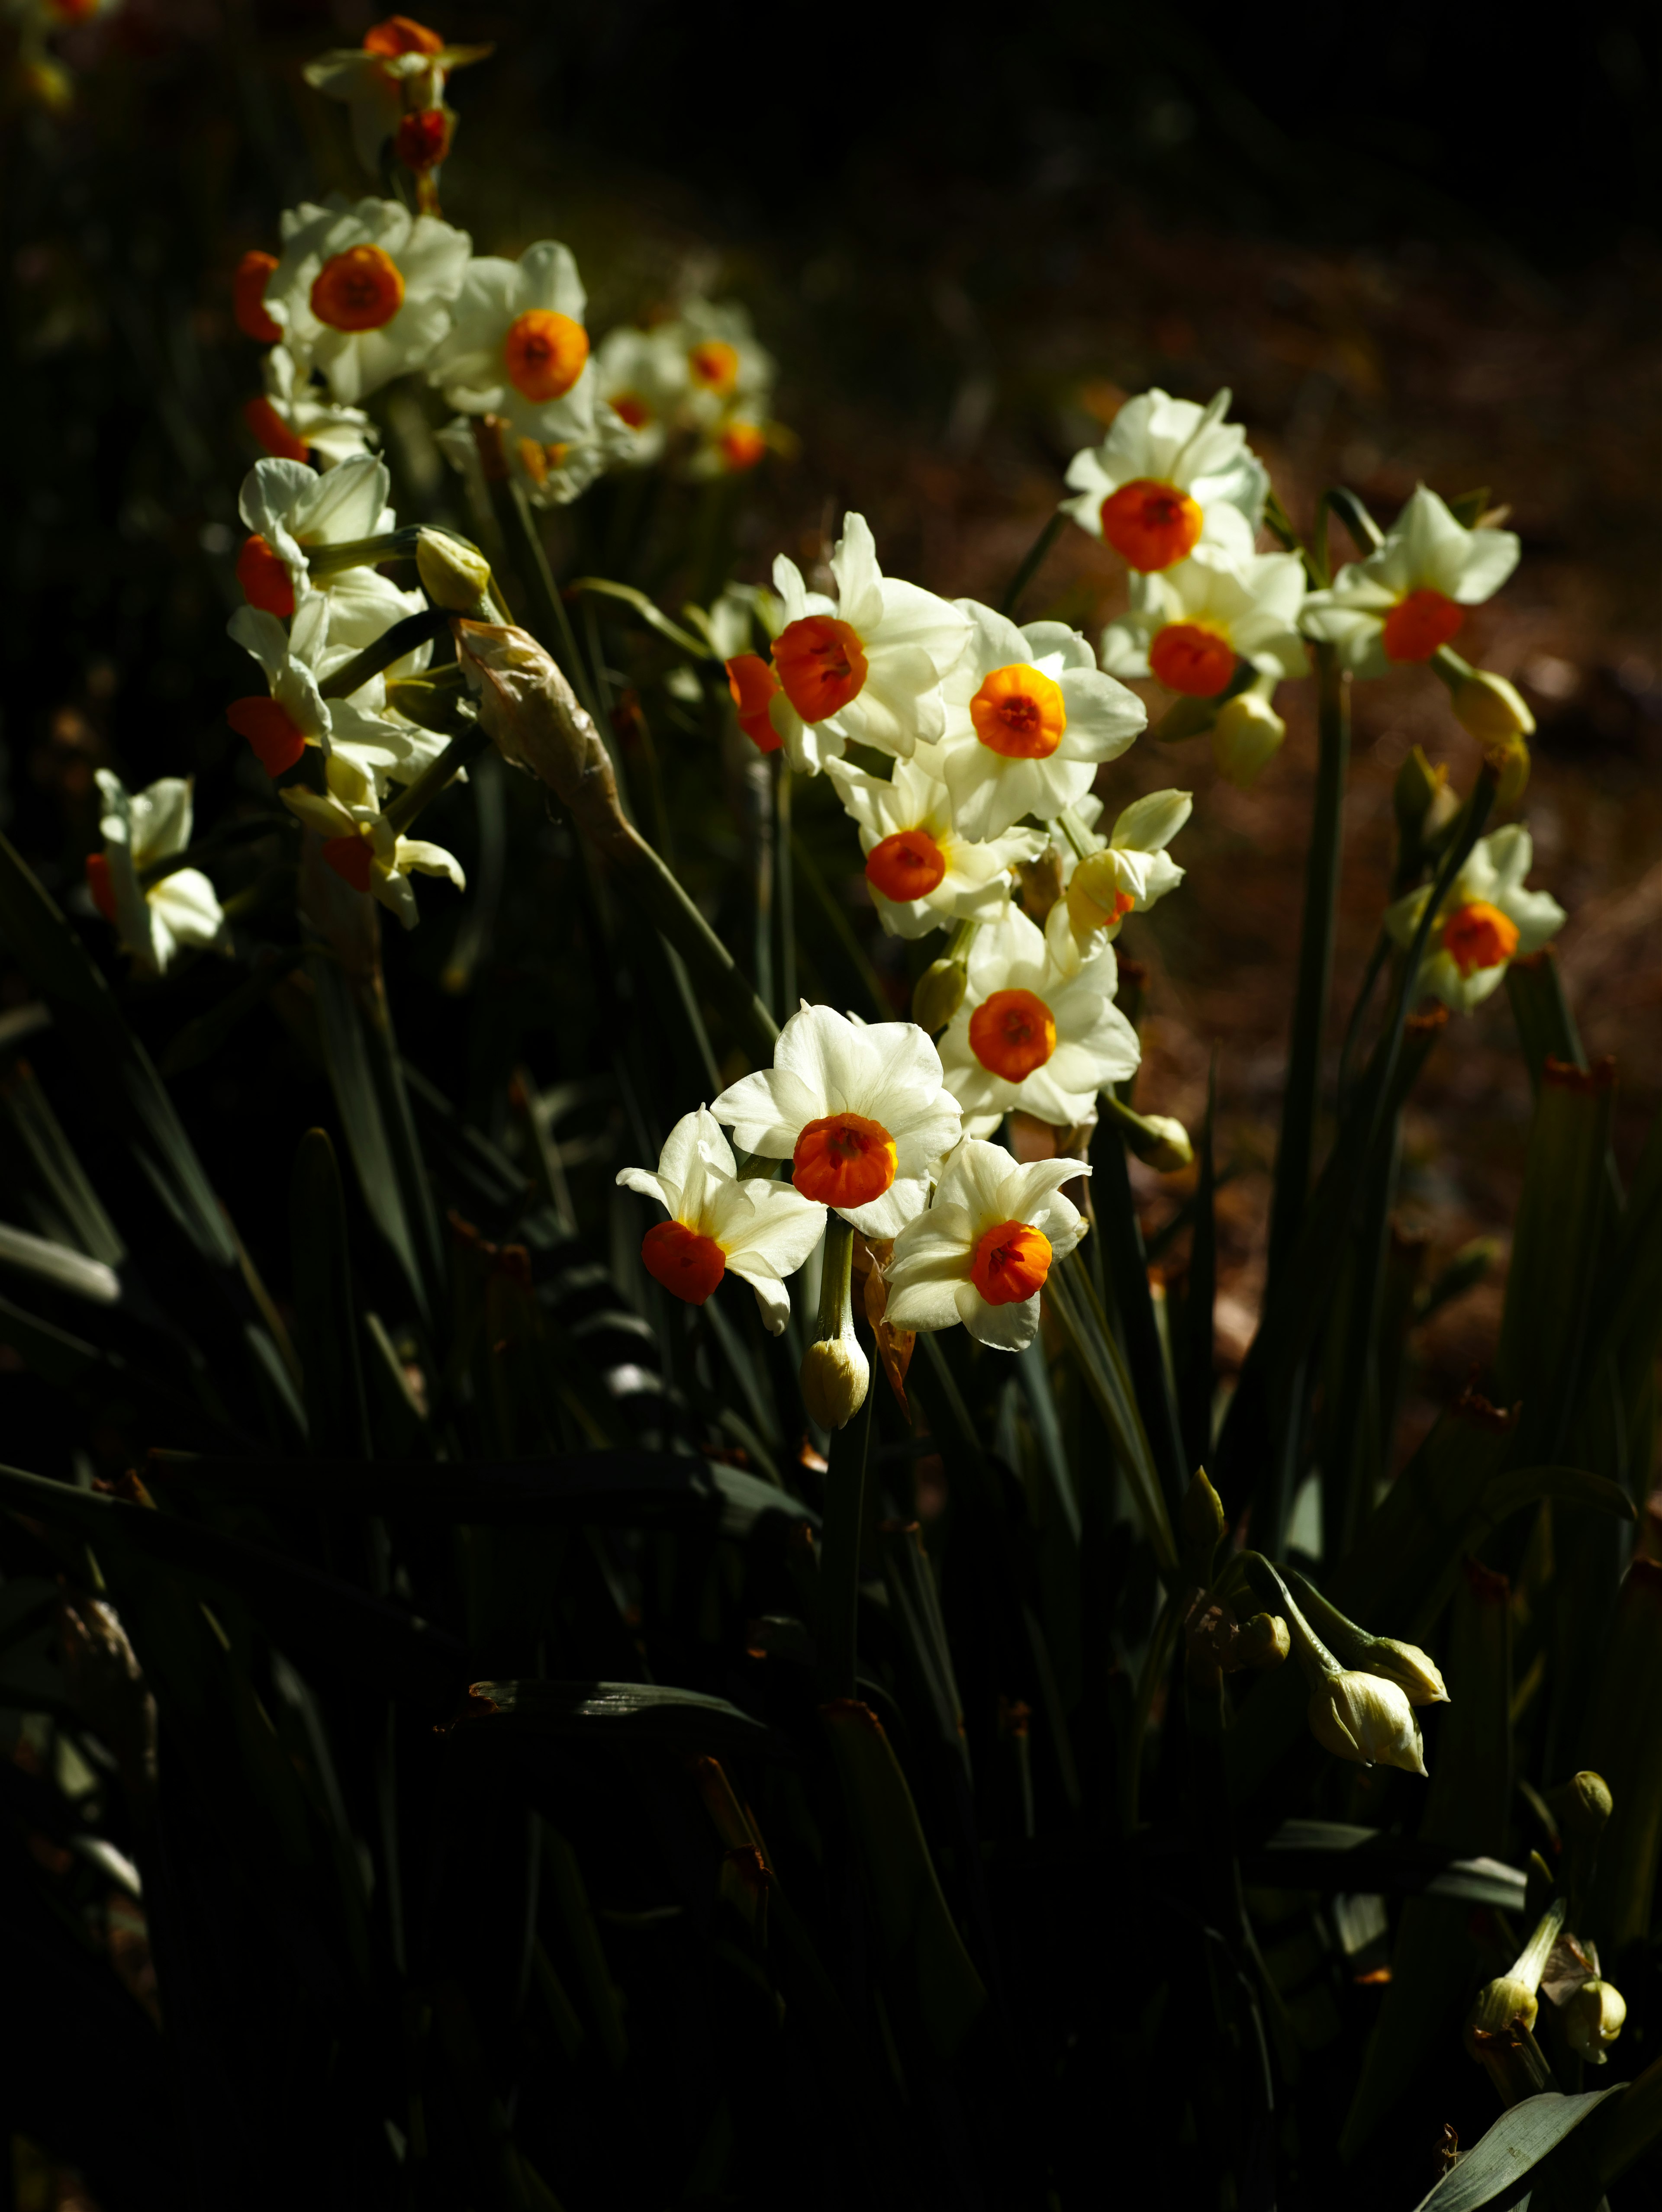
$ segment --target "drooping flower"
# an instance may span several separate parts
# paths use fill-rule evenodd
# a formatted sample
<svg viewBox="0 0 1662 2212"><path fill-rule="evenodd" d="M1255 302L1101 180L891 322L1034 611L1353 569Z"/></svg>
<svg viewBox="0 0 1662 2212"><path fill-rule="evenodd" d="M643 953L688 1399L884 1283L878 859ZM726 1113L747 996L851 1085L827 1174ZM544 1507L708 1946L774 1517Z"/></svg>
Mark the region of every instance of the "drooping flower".
<svg viewBox="0 0 1662 2212"><path fill-rule="evenodd" d="M904 938L917 938L956 920L995 921L1008 898L1010 870L1019 862L1036 858L1046 842L1040 832L1013 829L989 842L970 842L957 828L948 788L921 757L897 762L890 781L866 774L843 760L826 763L845 808L858 826L868 888L885 932Z"/></svg>
<svg viewBox="0 0 1662 2212"><path fill-rule="evenodd" d="M405 117L441 109L448 72L488 57L491 46L448 46L440 34L407 17L394 15L378 22L365 33L361 48L331 51L305 66L306 82L325 96L348 105L354 149L361 163L372 176L380 174L380 150L388 137L396 135Z"/></svg>
<svg viewBox="0 0 1662 2212"><path fill-rule="evenodd" d="M472 246L468 234L429 216L416 216L397 203L367 197L355 204L304 205L284 219L285 249L263 295L265 312L283 331L285 345L301 366L321 373L335 401L351 405L403 372L423 366L447 332Z"/></svg>
<svg viewBox="0 0 1662 2212"><path fill-rule="evenodd" d="M197 868L177 868L146 884L144 872L189 848L192 830L192 787L190 779L161 779L140 793L130 793L113 771L100 769L96 776L102 801L100 825L103 849L87 860L87 885L96 908L115 927L123 947L146 973L164 974L179 948L216 944L223 933L225 917L208 876Z"/></svg>
<svg viewBox="0 0 1662 2212"><path fill-rule="evenodd" d="M617 1183L660 1201L669 1218L648 1231L640 1254L648 1273L675 1297L703 1305L728 1270L752 1285L764 1324L774 1335L782 1333L791 1310L786 1280L801 1267L824 1236L826 1212L787 1183L755 1177L738 1178L733 1150L710 1109L702 1106L677 1122L664 1146L655 1174L634 1167L618 1171Z"/></svg>
<svg viewBox="0 0 1662 2212"><path fill-rule="evenodd" d="M897 1329L931 1332L961 1322L978 1341L998 1349L1020 1352L1032 1342L1038 1328L1041 1289L1053 1264L1073 1250L1085 1233L1086 1223L1060 1186L1091 1170L1078 1159L1063 1158L1020 1164L1005 1148L966 1136L948 1157L932 1203L896 1239L892 1257L886 1268L886 1318Z"/></svg>
<svg viewBox="0 0 1662 2212"><path fill-rule="evenodd" d="M1021 628L992 610L966 599L957 605L971 627L963 655L945 678L942 738L931 763L947 785L960 834L977 841L999 837L1025 815L1047 821L1088 793L1098 766L1123 754L1146 725L1146 710L1135 695L1099 669L1087 641L1061 623L1035 623Z"/></svg>
<svg viewBox="0 0 1662 2212"><path fill-rule="evenodd" d="M1102 665L1118 677L1154 677L1170 690L1196 698L1215 697L1227 688L1241 658L1277 678L1297 678L1307 672L1307 659L1295 625L1306 595L1304 568L1295 554L1273 553L1234 557L1203 544L1192 556L1166 572L1141 580L1129 612L1108 628L1102 641Z"/></svg>
<svg viewBox="0 0 1662 2212"><path fill-rule="evenodd" d="M881 574L871 532L862 515L849 514L830 562L838 593L836 602L807 590L796 564L782 555L775 562L774 585L783 603L784 623L773 642L773 666L781 688L770 709L797 772L814 774L851 740L904 758L942 733L941 677L957 662L969 630L963 613L920 587Z"/></svg>
<svg viewBox="0 0 1662 2212"><path fill-rule="evenodd" d="M387 465L372 456L360 453L322 476L303 463L268 459L257 463L243 481L239 511L250 532L237 562L237 575L250 605L285 621L292 617L299 599L315 588L327 594L330 606L329 645L359 649L379 637L394 623L426 605L420 593L402 591L368 563L327 571L314 584L307 554L317 548L350 544L389 532L396 526ZM430 655L430 645L420 653L423 665Z"/></svg>
<svg viewBox="0 0 1662 2212"><path fill-rule="evenodd" d="M989 1135L1006 1113L1017 1109L1057 1126L1072 1127L1093 1117L1100 1088L1133 1074L1141 1058L1135 1030L1113 1003L1117 975L1114 950L1105 943L1068 975L1048 957L1044 933L1014 904L995 928L983 929L969 951L965 997L941 1039L942 1069L972 1134Z"/></svg>
<svg viewBox="0 0 1662 2212"><path fill-rule="evenodd" d="M1134 570L1154 574L1176 566L1203 543L1242 560L1251 555L1268 487L1267 472L1246 447L1245 429L1225 421L1233 395L1225 388L1204 408L1155 388L1129 400L1118 411L1101 446L1075 454L1066 476L1076 496L1060 504L1081 526L1113 547Z"/></svg>
<svg viewBox="0 0 1662 2212"><path fill-rule="evenodd" d="M1075 857L1067 839L1062 867L1065 893L1046 920L1046 939L1052 960L1062 973L1075 974L1086 951L1098 937L1111 942L1129 913L1147 910L1182 881L1185 872L1165 849L1187 821L1194 805L1191 793L1170 790L1144 795L1119 813L1109 839L1089 838L1094 849Z"/></svg>
<svg viewBox="0 0 1662 2212"><path fill-rule="evenodd" d="M378 443L379 434L362 410L332 404L284 346L277 345L265 356L262 366L264 392L244 404L244 421L259 444L273 457L303 463L312 455L325 471Z"/></svg>
<svg viewBox="0 0 1662 2212"><path fill-rule="evenodd" d="M892 1237L925 1206L930 1176L961 1131L958 1101L942 1087L941 1057L926 1033L911 1023L864 1024L805 1001L780 1033L772 1067L749 1074L721 1093L710 1109L746 1152L793 1161L792 1183L803 1196L833 1210L867 1237Z"/></svg>
<svg viewBox="0 0 1662 2212"><path fill-rule="evenodd" d="M370 893L409 930L420 920L411 877L412 872L446 876L459 890L466 888L464 871L454 855L434 842L400 836L378 806L374 781L338 747L325 761L326 793L320 793L302 787L286 787L278 793L286 807L323 839L323 860L355 890Z"/></svg>
<svg viewBox="0 0 1662 2212"><path fill-rule="evenodd" d="M594 439L595 379L584 321L586 295L574 258L566 246L545 240L527 248L516 262L493 256L469 261L454 305L452 325L429 366L429 378L441 387L447 404L466 415L494 414L506 418L514 439L528 439L541 447Z"/></svg>
<svg viewBox="0 0 1662 2212"><path fill-rule="evenodd" d="M1478 841L1448 892L1432 925L1421 970L1419 986L1456 1012L1470 1012L1497 988L1511 959L1537 951L1550 939L1566 919L1564 910L1549 893L1525 890L1523 883L1532 864L1532 842L1526 830L1513 823ZM1387 909L1384 925L1397 945L1409 945L1432 893L1428 884L1409 894Z"/></svg>
<svg viewBox="0 0 1662 2212"><path fill-rule="evenodd" d="M1422 484L1406 503L1384 543L1362 561L1342 567L1330 590L1312 593L1305 603L1300 625L1307 636L1335 645L1344 665L1361 677L1380 677L1393 665L1423 663L1455 638L1464 626L1465 609L1486 601L1505 583L1517 564L1521 546L1515 533L1500 529L1466 529L1436 494Z"/></svg>

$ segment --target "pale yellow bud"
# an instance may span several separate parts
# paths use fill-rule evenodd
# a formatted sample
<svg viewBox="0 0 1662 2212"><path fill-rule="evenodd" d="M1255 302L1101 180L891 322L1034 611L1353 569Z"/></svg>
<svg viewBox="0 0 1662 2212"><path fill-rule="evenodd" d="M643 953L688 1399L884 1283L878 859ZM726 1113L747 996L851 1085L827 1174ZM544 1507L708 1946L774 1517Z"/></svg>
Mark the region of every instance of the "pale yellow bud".
<svg viewBox="0 0 1662 2212"><path fill-rule="evenodd" d="M1468 2053L1476 2057L1479 2052L1474 2038L1479 2033L1501 2034L1517 2023L1531 2032L1538 2014L1538 1997L1530 1981L1513 1974L1493 1979L1481 1990L1468 2014L1463 2033Z"/></svg>
<svg viewBox="0 0 1662 2212"><path fill-rule="evenodd" d="M1292 1639L1287 1621L1279 1616L1260 1612L1241 1626L1234 1653L1242 1666L1257 1670L1263 1670L1281 1664L1289 1655Z"/></svg>
<svg viewBox="0 0 1662 2212"><path fill-rule="evenodd" d="M1551 1801L1562 1832L1573 1841L1592 1843L1598 1839L1613 1814L1613 1797L1607 1784L1598 1773L1586 1769L1577 1772L1562 1789L1553 1793Z"/></svg>
<svg viewBox="0 0 1662 2212"><path fill-rule="evenodd" d="M944 957L935 960L921 975L914 989L911 1011L913 1021L930 1036L937 1033L951 1021L963 1001L966 983L965 969L962 963Z"/></svg>
<svg viewBox="0 0 1662 2212"><path fill-rule="evenodd" d="M1184 1493L1180 1510L1180 1527L1186 1544L1196 1550L1205 1550L1209 1563L1210 1555L1227 1534L1227 1524L1222 1504L1204 1468L1196 1469Z"/></svg>
<svg viewBox="0 0 1662 2212"><path fill-rule="evenodd" d="M1083 936L1091 930L1117 925L1135 905L1138 885L1123 854L1111 848L1090 854L1079 861L1066 892L1068 912L1076 936Z"/></svg>
<svg viewBox="0 0 1662 2212"><path fill-rule="evenodd" d="M1517 689L1507 680L1486 670L1473 670L1454 690L1452 696L1452 708L1458 721L1486 750L1532 733L1537 726L1533 716Z"/></svg>
<svg viewBox="0 0 1662 2212"><path fill-rule="evenodd" d="M1366 1659L1361 1662L1367 1670L1399 1686L1415 1707L1450 1701L1443 1677L1434 1661L1421 1648L1390 1638L1376 1637L1369 1639Z"/></svg>
<svg viewBox="0 0 1662 2212"><path fill-rule="evenodd" d="M1191 1144L1184 1125L1173 1117L1160 1115L1139 1115L1135 1127L1124 1121L1119 1122L1128 1146L1141 1161L1161 1174L1174 1174L1191 1164L1194 1156Z"/></svg>
<svg viewBox="0 0 1662 2212"><path fill-rule="evenodd" d="M810 1345L800 1367L800 1381L805 1406L811 1418L825 1430L842 1428L865 1402L869 1382L869 1364L854 1334L848 1334L833 1338L821 1339Z"/></svg>
<svg viewBox="0 0 1662 2212"><path fill-rule="evenodd" d="M1309 1701L1308 1716L1316 1740L1336 1756L1366 1765L1385 1765L1425 1776L1421 1730L1405 1692L1396 1684L1370 1673L1343 1670L1324 1676Z"/></svg>
<svg viewBox="0 0 1662 2212"><path fill-rule="evenodd" d="M1212 755L1220 774L1239 789L1248 790L1286 740L1286 723L1255 687L1227 700L1218 712L1210 737Z"/></svg>
<svg viewBox="0 0 1662 2212"><path fill-rule="evenodd" d="M1571 2049L1596 2065L1606 2063L1608 2048L1619 2038L1628 2008L1619 1990L1602 1979L1592 1978L1583 1983L1563 2007L1565 2034Z"/></svg>
<svg viewBox="0 0 1662 2212"><path fill-rule="evenodd" d="M416 558L420 583L435 605L449 612L472 617L479 614L491 580L490 566L477 549L444 532L423 527L417 536Z"/></svg>

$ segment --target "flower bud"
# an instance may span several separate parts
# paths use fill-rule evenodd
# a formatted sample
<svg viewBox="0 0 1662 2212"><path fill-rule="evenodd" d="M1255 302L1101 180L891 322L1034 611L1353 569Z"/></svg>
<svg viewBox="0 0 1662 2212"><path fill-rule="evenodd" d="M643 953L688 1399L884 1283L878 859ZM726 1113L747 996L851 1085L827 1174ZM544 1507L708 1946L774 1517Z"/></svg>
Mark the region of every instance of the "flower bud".
<svg viewBox="0 0 1662 2212"><path fill-rule="evenodd" d="M492 578L490 564L476 549L443 532L423 528L417 536L416 558L420 583L433 604L447 611L471 617L479 614Z"/></svg>
<svg viewBox="0 0 1662 2212"><path fill-rule="evenodd" d="M1479 1992L1467 2016L1463 2036L1469 2056L1478 2057L1477 2036L1502 2034L1516 2023L1532 2032L1538 2013L1538 2000L1535 1985L1515 1972L1489 1981Z"/></svg>
<svg viewBox="0 0 1662 2212"><path fill-rule="evenodd" d="M1537 726L1532 714L1516 688L1506 679L1487 670L1474 670L1452 690L1452 702L1457 720L1487 750L1533 732Z"/></svg>
<svg viewBox="0 0 1662 2212"><path fill-rule="evenodd" d="M1310 1699L1307 1714L1318 1741L1337 1756L1366 1765L1386 1765L1423 1776L1426 1772L1420 1729L1406 1695L1398 1685L1374 1674L1345 1669L1325 1676Z"/></svg>
<svg viewBox="0 0 1662 2212"><path fill-rule="evenodd" d="M801 1363L799 1376L805 1406L811 1419L825 1430L843 1427L865 1402L869 1380L869 1364L855 1336L852 1333L818 1340L809 1346Z"/></svg>
<svg viewBox="0 0 1662 2212"><path fill-rule="evenodd" d="M1143 886L1143 878L1128 854L1110 847L1086 856L1078 862L1067 890L1068 909L1075 933L1082 937L1091 930L1112 927L1121 921Z"/></svg>
<svg viewBox="0 0 1662 2212"><path fill-rule="evenodd" d="M1220 775L1240 790L1249 789L1283 743L1287 734L1285 721L1275 713L1268 698L1254 687L1227 699L1219 710L1209 738L1213 757Z"/></svg>
<svg viewBox="0 0 1662 2212"><path fill-rule="evenodd" d="M1628 2009L1620 1991L1612 1984L1597 1978L1584 1982L1563 2007L1563 2021L1567 2042L1575 2053L1598 2065L1606 2063L1608 2048L1618 2039Z"/></svg>
<svg viewBox="0 0 1662 2212"><path fill-rule="evenodd" d="M1203 1468L1196 1469L1184 1493L1180 1510L1180 1528L1195 1582L1203 1584L1210 1580L1213 1555L1227 1532L1227 1523L1221 1501Z"/></svg>
<svg viewBox="0 0 1662 2212"><path fill-rule="evenodd" d="M1365 1670L1394 1683L1403 1691L1412 1706L1450 1702L1444 1679L1434 1661L1420 1648L1391 1638L1376 1637L1368 1639Z"/></svg>
<svg viewBox="0 0 1662 2212"><path fill-rule="evenodd" d="M1160 1115L1136 1115L1128 1118L1115 1116L1129 1150L1147 1165L1161 1174L1173 1174L1192 1164L1194 1156L1191 1144L1184 1125L1173 1117Z"/></svg>
<svg viewBox="0 0 1662 2212"><path fill-rule="evenodd" d="M966 983L965 969L962 963L944 957L934 961L919 978L914 990L911 1011L913 1021L931 1036L947 1026L959 1010L965 994Z"/></svg>
<svg viewBox="0 0 1662 2212"><path fill-rule="evenodd" d="M1529 780L1531 761L1529 747L1521 736L1514 736L1485 748L1485 763L1497 777L1495 805L1500 811L1509 811L1519 805Z"/></svg>
<svg viewBox="0 0 1662 2212"><path fill-rule="evenodd" d="M1261 1611L1241 1626L1235 1646L1235 1656L1241 1666L1256 1670L1264 1670L1281 1664L1288 1656L1292 1644L1288 1623L1279 1616Z"/></svg>
<svg viewBox="0 0 1662 2212"><path fill-rule="evenodd" d="M1613 1813L1613 1798L1608 1785L1601 1776L1591 1771L1578 1771L1549 1801L1563 1834L1571 1842L1592 1844L1598 1839Z"/></svg>

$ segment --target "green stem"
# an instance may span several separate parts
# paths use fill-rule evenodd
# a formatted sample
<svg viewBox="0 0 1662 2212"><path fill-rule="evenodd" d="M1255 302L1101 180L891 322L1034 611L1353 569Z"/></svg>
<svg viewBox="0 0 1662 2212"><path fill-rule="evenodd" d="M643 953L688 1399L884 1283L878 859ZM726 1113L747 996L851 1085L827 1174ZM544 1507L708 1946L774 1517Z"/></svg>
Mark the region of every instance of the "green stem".
<svg viewBox="0 0 1662 2212"><path fill-rule="evenodd" d="M1048 520L1015 572L1000 605L999 612L1011 617L1022 596L1052 549L1069 518L1059 507Z"/></svg>
<svg viewBox="0 0 1662 2212"><path fill-rule="evenodd" d="M388 630L320 683L320 690L325 699L345 699L392 665L426 642L447 633L453 617L444 610L429 606L394 623Z"/></svg>
<svg viewBox="0 0 1662 2212"><path fill-rule="evenodd" d="M310 577L315 581L359 566L374 566L388 560L414 557L422 526L417 525L354 541L301 546Z"/></svg>
<svg viewBox="0 0 1662 2212"><path fill-rule="evenodd" d="M1320 1090L1322 1034L1331 978L1333 945L1342 848L1343 800L1349 748L1348 682L1332 646L1313 646L1318 674L1319 758L1312 834L1307 864L1298 976L1269 1231L1269 1278L1271 1297L1301 1227L1309 1188Z"/></svg>
<svg viewBox="0 0 1662 2212"><path fill-rule="evenodd" d="M782 750L776 759L774 793L776 811L774 860L776 870L776 908L779 935L778 982L778 1006L781 1018L788 1020L797 1010L797 975L794 921L794 866L796 846L793 826L792 773L788 757Z"/></svg>
<svg viewBox="0 0 1662 2212"><path fill-rule="evenodd" d="M609 727L582 656L522 488L509 479L489 480L493 507L514 567L531 602L533 619L525 625L545 648L561 659L575 690L603 738Z"/></svg>
<svg viewBox="0 0 1662 2212"><path fill-rule="evenodd" d="M819 1579L820 1597L817 1657L818 1686L822 1702L856 1696L857 1634L861 1546L870 1434L877 1391L868 1388L864 1405L850 1426L833 1433L829 1448ZM852 1233L832 1216L825 1261L826 1280L841 1270L830 1248L832 1232L842 1225L851 1253Z"/></svg>
<svg viewBox="0 0 1662 2212"><path fill-rule="evenodd" d="M1384 535L1358 496L1344 487L1333 487L1325 495L1328 507L1343 523L1355 546L1365 556L1378 550L1384 543Z"/></svg>
<svg viewBox="0 0 1662 2212"><path fill-rule="evenodd" d="M836 898L800 837L793 836L789 841L796 867L837 939L868 1000L872 1018L881 1022L893 1018L880 982L840 902ZM794 957L793 944L788 965L782 960L782 1004L788 1012L794 1011L794 996L788 1000L785 992L794 992Z"/></svg>
<svg viewBox="0 0 1662 2212"><path fill-rule="evenodd" d="M488 750L490 740L481 726L476 725L451 739L441 754L384 810L384 819L400 835L410 827L424 807L454 780L457 774Z"/></svg>

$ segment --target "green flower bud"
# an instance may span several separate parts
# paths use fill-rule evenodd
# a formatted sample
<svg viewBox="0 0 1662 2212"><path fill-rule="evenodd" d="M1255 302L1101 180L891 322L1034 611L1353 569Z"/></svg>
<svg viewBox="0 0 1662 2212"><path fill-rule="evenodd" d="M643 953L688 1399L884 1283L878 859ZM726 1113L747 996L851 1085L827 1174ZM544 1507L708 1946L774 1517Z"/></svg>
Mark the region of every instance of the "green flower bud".
<svg viewBox="0 0 1662 2212"><path fill-rule="evenodd" d="M1577 1772L1562 1789L1554 1792L1550 1802L1565 1838L1573 1843L1596 1843L1613 1814L1613 1798L1608 1785L1598 1773L1586 1770Z"/></svg>
<svg viewBox="0 0 1662 2212"><path fill-rule="evenodd" d="M1227 700L1218 711L1210 738L1212 756L1221 775L1241 790L1249 789L1286 739L1286 726L1259 688L1255 686Z"/></svg>
<svg viewBox="0 0 1662 2212"><path fill-rule="evenodd" d="M484 605L491 580L490 566L478 550L446 532L423 528L417 536L416 550L417 567L421 585L434 605L447 611L472 617L490 615L489 606Z"/></svg>
<svg viewBox="0 0 1662 2212"><path fill-rule="evenodd" d="M1606 2063L1608 2048L1618 2039L1628 2009L1619 1990L1603 1979L1592 1978L1583 1983L1562 2008L1566 2039L1573 2051L1596 2065Z"/></svg>
<svg viewBox="0 0 1662 2212"><path fill-rule="evenodd" d="M1184 1546L1185 1571L1193 1584L1203 1589L1211 1583L1215 1553L1227 1534L1227 1523L1221 1499L1202 1468L1196 1469L1185 1492L1180 1509L1180 1526Z"/></svg>
<svg viewBox="0 0 1662 2212"><path fill-rule="evenodd" d="M963 1000L967 982L964 963L945 957L935 961L920 976L914 990L911 1010L913 1021L932 1036L945 1028L955 1015Z"/></svg>
<svg viewBox="0 0 1662 2212"><path fill-rule="evenodd" d="M1476 2039L1478 2034L1501 2034L1518 2023L1531 2032L1538 2014L1537 1990L1527 1979L1513 1974L1492 1979L1480 1991L1467 2016L1463 2036L1469 2056L1479 2056Z"/></svg>

